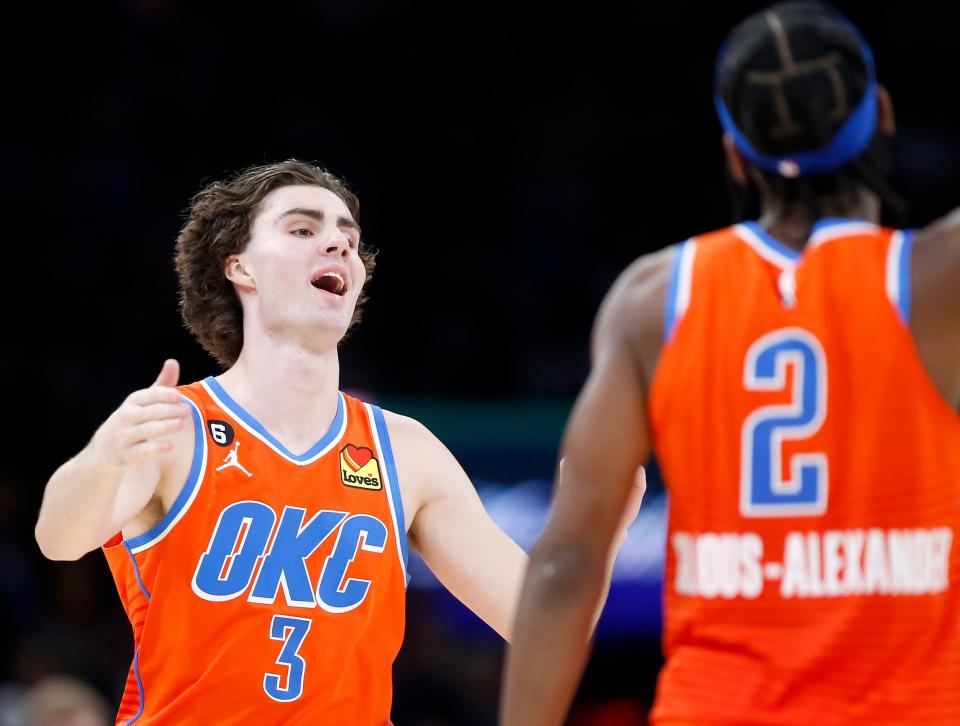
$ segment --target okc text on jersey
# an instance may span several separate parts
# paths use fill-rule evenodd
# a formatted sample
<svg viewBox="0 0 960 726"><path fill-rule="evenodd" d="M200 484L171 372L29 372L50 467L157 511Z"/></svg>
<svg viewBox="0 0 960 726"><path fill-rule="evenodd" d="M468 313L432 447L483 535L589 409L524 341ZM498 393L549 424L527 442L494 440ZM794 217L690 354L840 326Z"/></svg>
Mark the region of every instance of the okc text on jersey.
<svg viewBox="0 0 960 726"><path fill-rule="evenodd" d="M298 607L319 607L328 612L340 613L355 609L364 601L371 585L370 580L349 577L350 565L360 551L381 553L388 537L387 526L373 515L327 510L318 511L308 519L305 508L285 506L279 516L269 505L256 501L239 501L222 510L205 551L199 559L192 581L193 593L208 601L232 600L248 592L247 601L254 603L274 603L282 587L287 605ZM330 553L325 559L317 583L312 583L307 566L308 559L335 533L336 537Z"/></svg>

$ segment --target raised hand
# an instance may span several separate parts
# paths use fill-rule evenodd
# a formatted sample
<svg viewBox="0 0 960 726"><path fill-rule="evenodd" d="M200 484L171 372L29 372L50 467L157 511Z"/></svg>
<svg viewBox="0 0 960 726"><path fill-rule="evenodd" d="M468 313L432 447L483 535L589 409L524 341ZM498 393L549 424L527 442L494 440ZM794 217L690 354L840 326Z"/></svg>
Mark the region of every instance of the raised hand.
<svg viewBox="0 0 960 726"><path fill-rule="evenodd" d="M172 446L171 436L183 427L189 414L189 409L175 389L179 376L179 363L172 358L164 362L162 369L155 382L150 387L133 392L121 405L100 427L94 435L91 446L101 460L115 467L127 469L136 467L149 458L171 450Z"/></svg>

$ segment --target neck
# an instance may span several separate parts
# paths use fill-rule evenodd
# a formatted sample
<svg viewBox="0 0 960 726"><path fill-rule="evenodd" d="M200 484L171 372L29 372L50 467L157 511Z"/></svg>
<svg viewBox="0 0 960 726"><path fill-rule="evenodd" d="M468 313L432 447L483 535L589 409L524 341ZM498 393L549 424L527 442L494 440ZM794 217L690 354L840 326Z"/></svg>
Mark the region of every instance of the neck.
<svg viewBox="0 0 960 726"><path fill-rule="evenodd" d="M258 340L255 332L245 330L244 346L235 364L217 379L230 395L288 448L296 453L306 450L321 437L335 416L338 403L339 373L339 360L336 346L321 350L310 350L293 341L272 339L268 341Z"/></svg>
<svg viewBox="0 0 960 726"><path fill-rule="evenodd" d="M802 250L805 246L813 226L819 219L834 217L857 219L876 223L880 222L880 201L877 195L860 186L856 191L818 197L816 210L805 200L797 199L788 204L767 192L762 192L761 215L758 223L778 240L795 249Z"/></svg>

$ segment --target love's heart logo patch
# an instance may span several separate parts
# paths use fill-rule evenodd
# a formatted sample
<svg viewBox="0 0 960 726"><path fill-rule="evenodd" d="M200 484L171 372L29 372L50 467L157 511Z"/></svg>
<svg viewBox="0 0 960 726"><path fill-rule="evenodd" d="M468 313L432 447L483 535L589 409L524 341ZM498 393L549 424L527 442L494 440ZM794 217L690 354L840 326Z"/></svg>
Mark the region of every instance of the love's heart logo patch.
<svg viewBox="0 0 960 726"><path fill-rule="evenodd" d="M340 450L340 471L342 483L346 486L356 488L371 490L380 490L383 486L377 460L374 456L374 452L370 448L348 444Z"/></svg>

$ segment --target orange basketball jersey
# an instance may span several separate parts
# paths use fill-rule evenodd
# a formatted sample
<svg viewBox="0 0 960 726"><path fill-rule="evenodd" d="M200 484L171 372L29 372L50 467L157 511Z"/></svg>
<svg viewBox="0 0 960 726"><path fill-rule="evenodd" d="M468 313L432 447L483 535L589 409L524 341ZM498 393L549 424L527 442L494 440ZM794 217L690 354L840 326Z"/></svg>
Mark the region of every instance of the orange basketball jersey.
<svg viewBox="0 0 960 726"><path fill-rule="evenodd" d="M214 378L179 388L191 410L196 430L195 450L189 477L166 517L148 532L129 540L116 536L103 547L134 632L135 652L117 722L125 724L388 724L391 701L391 667L403 638L407 542L391 444L381 410L340 393L336 415L326 434L303 455L292 454L230 397Z"/></svg>
<svg viewBox="0 0 960 726"><path fill-rule="evenodd" d="M663 351L650 391L649 411L654 445L670 495L665 587L664 665L652 720L659 724L960 724L960 560L955 539L960 525L960 420L929 379L909 331L912 233L836 218L818 222L802 255L786 247L751 222L689 240L678 248L667 300Z"/></svg>

